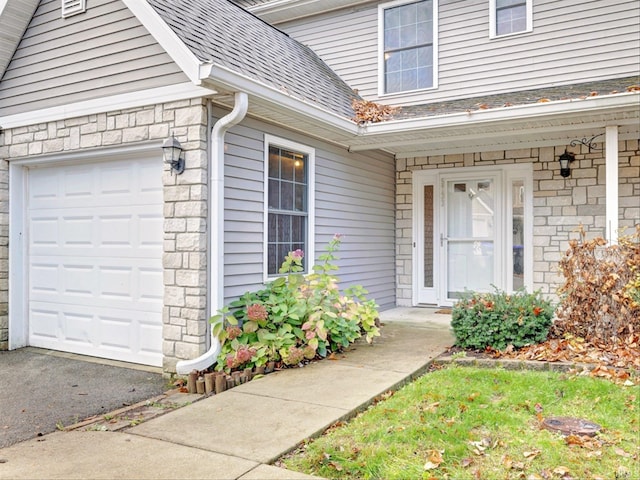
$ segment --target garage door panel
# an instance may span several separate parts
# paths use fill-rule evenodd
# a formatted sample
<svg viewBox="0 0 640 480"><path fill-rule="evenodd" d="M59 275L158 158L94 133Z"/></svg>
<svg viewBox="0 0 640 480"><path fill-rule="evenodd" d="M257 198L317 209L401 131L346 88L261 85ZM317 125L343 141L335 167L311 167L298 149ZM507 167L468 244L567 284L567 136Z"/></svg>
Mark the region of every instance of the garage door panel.
<svg viewBox="0 0 640 480"><path fill-rule="evenodd" d="M161 214L147 214L139 215L135 214L90 217L65 215L55 219L51 217L34 219L30 222L31 242L31 253L36 256L47 255L53 253L60 256L74 257L81 256L115 256L133 258L158 258L162 254L163 220Z"/></svg>
<svg viewBox="0 0 640 480"><path fill-rule="evenodd" d="M46 217L32 217L30 223L30 241L33 246L43 246L47 247L57 245L59 241L58 221L57 217L48 216Z"/></svg>
<svg viewBox="0 0 640 480"><path fill-rule="evenodd" d="M31 345L152 365L161 365L163 288L162 253L163 239L162 162L156 159L135 159L90 164L37 168L29 172L29 204L28 215L29 237L29 336Z"/></svg>
<svg viewBox="0 0 640 480"><path fill-rule="evenodd" d="M145 268L143 267L139 269L138 284L138 290L139 294L138 299L141 302L149 302L157 304L162 304L164 296L163 275L162 269L156 268Z"/></svg>
<svg viewBox="0 0 640 480"><path fill-rule="evenodd" d="M156 205L162 201L163 192L161 182L157 181L162 164L154 160L141 167L139 163L130 161L98 163L82 166L65 166L42 168L35 168L30 171L30 184L29 201L32 208L53 209L83 206L90 207L109 205L118 206L141 205Z"/></svg>
<svg viewBox="0 0 640 480"><path fill-rule="evenodd" d="M102 307L69 305L62 308L57 304L32 302L30 329L31 346L68 351L84 354L158 366L161 365L162 325L157 322L156 315L149 312L124 309L115 309L107 305ZM65 348L60 348L61 342Z"/></svg>
<svg viewBox="0 0 640 480"><path fill-rule="evenodd" d="M58 318L58 310L32 306L30 310L29 326L30 334L30 344L37 346L37 344L33 341L42 342L57 342L58 340L60 330Z"/></svg>
<svg viewBox="0 0 640 480"><path fill-rule="evenodd" d="M72 216L68 215L57 219L58 222L64 224L64 234L60 241L62 242L62 246L77 246L92 247L93 243L93 216Z"/></svg>
<svg viewBox="0 0 640 480"><path fill-rule="evenodd" d="M77 296L81 296L87 298L92 296L93 292L91 286L95 284L95 279L96 273L95 268L91 265L59 265L58 270L60 273L60 293L64 295Z"/></svg>
<svg viewBox="0 0 640 480"><path fill-rule="evenodd" d="M51 294L58 295L60 283L59 268L58 263L32 263L30 271L31 284L30 293L33 294Z"/></svg>
<svg viewBox="0 0 640 480"><path fill-rule="evenodd" d="M162 215L149 215L141 214L138 218L138 248L142 251L152 252L155 251L162 251L163 243L163 226L164 220Z"/></svg>
<svg viewBox="0 0 640 480"><path fill-rule="evenodd" d="M92 339L93 321L93 315L88 312L84 313L74 312L62 312L62 327L64 332L63 336L67 342L89 346L93 345Z"/></svg>
<svg viewBox="0 0 640 480"><path fill-rule="evenodd" d="M81 265L58 264L57 266L49 265L44 268L32 268L31 277L30 300L38 302L48 302L62 305L111 306L123 309L161 312L161 308L164 291L162 283L162 270L154 266L132 268L125 265L102 266L98 267Z"/></svg>

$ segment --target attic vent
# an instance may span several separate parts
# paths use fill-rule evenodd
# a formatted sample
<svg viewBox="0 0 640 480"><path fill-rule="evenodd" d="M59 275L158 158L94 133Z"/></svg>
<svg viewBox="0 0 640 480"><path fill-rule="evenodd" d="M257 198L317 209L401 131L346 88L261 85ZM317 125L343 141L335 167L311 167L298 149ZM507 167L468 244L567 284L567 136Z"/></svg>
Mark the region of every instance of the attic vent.
<svg viewBox="0 0 640 480"><path fill-rule="evenodd" d="M62 0L62 17L65 18L74 15L82 13L86 11L86 0Z"/></svg>

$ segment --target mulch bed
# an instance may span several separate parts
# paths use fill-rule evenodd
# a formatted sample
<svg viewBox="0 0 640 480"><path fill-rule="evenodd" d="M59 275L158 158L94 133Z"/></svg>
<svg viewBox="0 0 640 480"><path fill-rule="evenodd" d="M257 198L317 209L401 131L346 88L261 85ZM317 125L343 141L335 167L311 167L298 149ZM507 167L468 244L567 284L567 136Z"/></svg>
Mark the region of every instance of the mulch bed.
<svg viewBox="0 0 640 480"><path fill-rule="evenodd" d="M580 364L584 366L583 372L595 377L607 378L620 382L632 382L637 383L640 370L640 334L631 334L614 345L610 345L602 343L592 343L581 338L569 336L559 339L550 339L542 343L521 348L517 350L512 347L508 347L503 352L490 348L483 350L469 350L451 346L446 355L453 356L464 351L464 356L479 359L496 359L549 362L553 363Z"/></svg>

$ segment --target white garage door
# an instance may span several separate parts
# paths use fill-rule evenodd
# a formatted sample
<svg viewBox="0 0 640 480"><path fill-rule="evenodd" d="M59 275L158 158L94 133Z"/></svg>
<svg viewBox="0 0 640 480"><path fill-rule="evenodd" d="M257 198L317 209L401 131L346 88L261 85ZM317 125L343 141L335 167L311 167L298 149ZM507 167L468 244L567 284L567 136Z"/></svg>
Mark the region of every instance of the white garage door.
<svg viewBox="0 0 640 480"><path fill-rule="evenodd" d="M162 310L163 284L161 260L163 229L161 162L157 159L138 159L30 169L28 177L28 285L29 345L155 366L162 365Z"/></svg>

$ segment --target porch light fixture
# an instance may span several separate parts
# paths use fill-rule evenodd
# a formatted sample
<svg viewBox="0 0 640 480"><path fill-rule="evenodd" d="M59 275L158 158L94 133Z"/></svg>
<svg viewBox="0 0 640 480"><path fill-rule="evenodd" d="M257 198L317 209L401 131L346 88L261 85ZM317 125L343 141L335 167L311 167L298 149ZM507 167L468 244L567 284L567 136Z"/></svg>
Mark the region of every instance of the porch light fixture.
<svg viewBox="0 0 640 480"><path fill-rule="evenodd" d="M568 152L565 148L565 152L559 156L560 167L560 175L565 178L570 176L570 171L569 164L575 160L575 154Z"/></svg>
<svg viewBox="0 0 640 480"><path fill-rule="evenodd" d="M178 174L178 175L183 173L185 168L185 162L183 154L183 149L179 141L172 134L171 137L166 139L162 146L164 161L172 167L170 168Z"/></svg>

